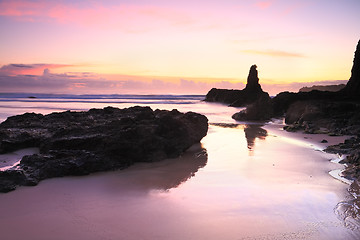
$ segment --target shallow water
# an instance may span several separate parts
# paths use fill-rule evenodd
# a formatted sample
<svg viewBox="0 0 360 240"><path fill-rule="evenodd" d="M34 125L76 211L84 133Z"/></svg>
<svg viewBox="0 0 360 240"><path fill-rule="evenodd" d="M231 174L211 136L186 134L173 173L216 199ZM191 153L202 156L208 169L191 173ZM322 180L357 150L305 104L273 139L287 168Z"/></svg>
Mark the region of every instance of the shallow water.
<svg viewBox="0 0 360 240"><path fill-rule="evenodd" d="M339 217L340 203L349 198L348 185L331 177L328 172L342 166L329 161L337 156L319 151L323 146L309 136L283 132L278 124L261 125L257 124L247 124L235 125L230 116L239 109L225 107L221 105L196 102L192 104L159 104L155 108L160 107L169 109L176 108L201 112L207 115L212 123L207 136L199 144L194 146L181 157L154 163L139 163L125 170L94 174L82 177L69 177L46 180L34 187L21 187L15 191L5 194L0 194L0 239L156 239L300 239L359 239L360 235L356 222L350 227ZM331 138L335 142L340 140Z"/></svg>

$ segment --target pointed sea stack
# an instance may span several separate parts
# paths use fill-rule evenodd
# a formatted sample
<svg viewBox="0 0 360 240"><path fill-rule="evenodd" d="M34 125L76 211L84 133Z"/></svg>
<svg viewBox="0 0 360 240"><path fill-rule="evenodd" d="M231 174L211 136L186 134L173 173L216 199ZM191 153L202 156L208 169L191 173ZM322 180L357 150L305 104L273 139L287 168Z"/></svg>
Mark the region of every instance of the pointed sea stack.
<svg viewBox="0 0 360 240"><path fill-rule="evenodd" d="M228 104L231 106L238 107L245 106L251 104L255 102L259 99L263 97L269 97L268 93L264 92L260 86L259 81L257 69L257 65L252 65L250 69L249 74L247 79L247 83L245 88L241 90L237 90L221 89L213 88L208 92L206 96L205 101L210 102L218 102Z"/></svg>
<svg viewBox="0 0 360 240"><path fill-rule="evenodd" d="M353 66L351 70L351 76L345 88L339 91L339 94L344 95L351 98L358 99L360 98L360 39L359 41L354 55Z"/></svg>
<svg viewBox="0 0 360 240"><path fill-rule="evenodd" d="M257 67L256 65L252 65L250 68L246 86L244 90L254 92L263 92L261 87L259 83L259 81Z"/></svg>

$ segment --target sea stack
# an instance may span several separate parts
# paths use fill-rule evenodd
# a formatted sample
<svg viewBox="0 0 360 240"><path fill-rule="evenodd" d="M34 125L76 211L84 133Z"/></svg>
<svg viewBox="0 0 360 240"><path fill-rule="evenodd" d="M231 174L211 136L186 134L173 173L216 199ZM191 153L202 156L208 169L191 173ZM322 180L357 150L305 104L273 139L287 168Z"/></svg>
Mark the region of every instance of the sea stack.
<svg viewBox="0 0 360 240"><path fill-rule="evenodd" d="M263 91L259 83L259 81L257 67L256 65L252 65L250 68L246 86L244 90L254 92L263 92Z"/></svg>
<svg viewBox="0 0 360 240"><path fill-rule="evenodd" d="M243 90L225 89L221 89L213 88L208 92L206 96L205 101L212 102L218 102L228 104L231 106L238 107L246 106L255 102L261 98L270 96L265 92L263 91L259 82L257 67L256 65L252 65L250 68L246 86Z"/></svg>
<svg viewBox="0 0 360 240"><path fill-rule="evenodd" d="M339 92L343 94L348 97L355 98L360 98L360 40L359 40L354 56L353 65L351 71L351 76L347 84L344 89Z"/></svg>
<svg viewBox="0 0 360 240"><path fill-rule="evenodd" d="M269 94L263 91L259 82L258 74L256 65L252 65L250 69L249 74L247 80L247 84L244 90L249 97L252 95L256 96L255 101L248 105L246 109L234 114L232 118L239 121L262 121L267 120L271 118L273 114L273 108Z"/></svg>

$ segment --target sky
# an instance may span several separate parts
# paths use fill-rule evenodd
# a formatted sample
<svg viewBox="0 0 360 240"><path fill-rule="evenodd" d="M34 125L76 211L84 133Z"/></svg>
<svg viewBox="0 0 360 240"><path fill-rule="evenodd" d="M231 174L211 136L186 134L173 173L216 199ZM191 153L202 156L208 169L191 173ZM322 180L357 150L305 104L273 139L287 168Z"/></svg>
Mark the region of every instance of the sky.
<svg viewBox="0 0 360 240"><path fill-rule="evenodd" d="M206 94L212 87L242 89L245 85L250 66L256 63L262 88L272 95L285 90L296 91L303 86L346 83L350 76L355 48L360 38L360 0L267 0L263 1L237 0L183 0L179 1L163 0L116 0L103 1L81 0L59 0L55 1L37 0L18 0L0 1L0 92L28 92L81 94L90 93L135 93L142 94L159 93Z"/></svg>

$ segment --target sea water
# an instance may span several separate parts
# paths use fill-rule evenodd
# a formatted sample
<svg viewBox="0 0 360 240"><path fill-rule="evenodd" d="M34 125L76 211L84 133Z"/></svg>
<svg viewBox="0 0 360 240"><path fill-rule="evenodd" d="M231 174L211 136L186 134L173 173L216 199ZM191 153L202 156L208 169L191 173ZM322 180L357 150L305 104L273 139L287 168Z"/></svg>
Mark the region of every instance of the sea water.
<svg viewBox="0 0 360 240"><path fill-rule="evenodd" d="M268 123L237 122L231 118L232 114L242 109L203 101L204 95L88 95L84 96L62 95L1 94L0 99L0 122L12 115L33 112L45 114L68 110L79 111L110 106L122 108L134 106L149 106L155 109L177 109L182 112L193 111L206 115L210 122L208 135L178 158L152 163L138 163L125 170L92 174L88 176L56 178L42 181L37 187L20 187L15 191L0 195L0 239L131 239L207 239L359 239L360 235L357 220L346 221L338 211L338 204L349 199L348 185L330 176L329 172L342 167L339 163L330 162L337 156L320 151L325 147L314 136L283 132L281 118ZM342 139L322 136L330 141L336 142ZM20 155L27 154L25 149Z"/></svg>

